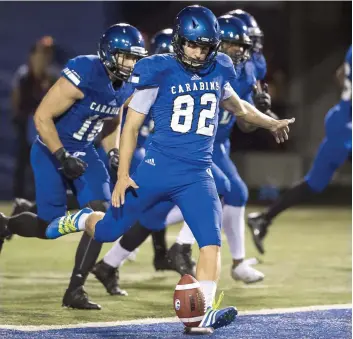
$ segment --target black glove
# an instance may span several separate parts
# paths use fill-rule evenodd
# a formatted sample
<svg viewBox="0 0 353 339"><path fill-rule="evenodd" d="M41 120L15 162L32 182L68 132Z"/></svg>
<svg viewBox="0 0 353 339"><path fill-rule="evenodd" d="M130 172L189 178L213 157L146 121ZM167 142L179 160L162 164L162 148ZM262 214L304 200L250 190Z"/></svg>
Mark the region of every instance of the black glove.
<svg viewBox="0 0 353 339"><path fill-rule="evenodd" d="M64 147L62 147L54 153L54 155L59 162L60 162L61 166L59 169L63 174L66 177L71 180L75 179L81 176L85 171L87 167L87 163L80 159L72 156L71 154L66 151Z"/></svg>
<svg viewBox="0 0 353 339"><path fill-rule="evenodd" d="M112 148L108 153L109 165L110 169L116 173L118 169L119 163L119 150L116 148Z"/></svg>
<svg viewBox="0 0 353 339"><path fill-rule="evenodd" d="M254 91L253 98L255 106L255 107L263 113L264 113L270 109L271 107L271 98L268 92L268 85L264 83L263 90L264 91L260 92Z"/></svg>

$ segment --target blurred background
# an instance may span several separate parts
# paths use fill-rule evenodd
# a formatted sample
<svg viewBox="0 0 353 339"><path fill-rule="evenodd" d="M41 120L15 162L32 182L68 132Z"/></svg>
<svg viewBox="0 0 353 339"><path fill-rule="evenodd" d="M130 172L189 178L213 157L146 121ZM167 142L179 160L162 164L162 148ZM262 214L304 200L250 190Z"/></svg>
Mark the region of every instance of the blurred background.
<svg viewBox="0 0 353 339"><path fill-rule="evenodd" d="M245 135L235 127L232 137L232 153L242 176L249 187L251 202L267 201L275 198L281 190L302 177L308 169L324 134L324 115L339 99L341 89L335 78L335 72L343 61L347 49L352 42L352 2L247 2L216 1L198 3L211 9L218 16L239 7L253 14L265 34L264 54L267 60L268 68L266 79L269 85L273 111L282 118L294 116L297 120L292 130L291 141L279 147L265 130ZM174 17L184 7L195 2L137 2L0 2L0 41L1 45L0 60L0 200L9 200L15 197L34 199L34 194L29 159L30 144L34 137L32 117L38 103L59 74L61 68L69 58L82 54L95 54L100 36L109 25L119 22L127 22L137 27L144 35L147 43L157 31L172 26ZM351 204L351 188L352 180L351 163L347 163L336 174L329 188L315 202L326 203ZM38 76L44 68L46 76Z"/></svg>

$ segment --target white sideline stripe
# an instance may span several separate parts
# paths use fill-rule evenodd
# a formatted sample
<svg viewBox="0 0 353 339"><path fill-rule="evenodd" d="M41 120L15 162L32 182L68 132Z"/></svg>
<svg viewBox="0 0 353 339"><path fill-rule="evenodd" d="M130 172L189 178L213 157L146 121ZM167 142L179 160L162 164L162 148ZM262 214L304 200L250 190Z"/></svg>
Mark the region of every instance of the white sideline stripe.
<svg viewBox="0 0 353 339"><path fill-rule="evenodd" d="M182 285L177 285L175 289L176 290L187 290L196 288L200 288L200 283L198 282L196 282L194 283Z"/></svg>
<svg viewBox="0 0 353 339"><path fill-rule="evenodd" d="M0 329L5 329L23 331L39 331L61 329L67 329L101 327L111 327L129 325L138 325L164 323L170 323L179 322L178 317L170 317L166 318L154 318L136 319L127 321L107 322L99 322L83 323L63 325L43 325L39 326L29 325L30 326L22 325L0 325ZM241 311L237 316L258 315L283 314L290 313L307 312L338 309L347 309L352 308L352 304L334 304L332 305L318 305L302 307L267 309L245 311Z"/></svg>
<svg viewBox="0 0 353 339"><path fill-rule="evenodd" d="M180 318L180 321L185 322L183 323L187 322L185 323L200 321L203 319L203 316L197 316L199 317L185 318Z"/></svg>

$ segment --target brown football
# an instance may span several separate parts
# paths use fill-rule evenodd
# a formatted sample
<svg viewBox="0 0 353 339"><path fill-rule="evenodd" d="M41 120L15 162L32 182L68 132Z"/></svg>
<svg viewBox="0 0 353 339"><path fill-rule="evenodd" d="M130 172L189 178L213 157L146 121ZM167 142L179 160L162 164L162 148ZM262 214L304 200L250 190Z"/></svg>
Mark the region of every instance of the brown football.
<svg viewBox="0 0 353 339"><path fill-rule="evenodd" d="M200 283L194 278L190 275L184 275L179 281L175 289L174 296L174 307L175 311L181 322L183 322L186 327L197 327L200 323L205 313L205 301L204 296L200 288Z"/></svg>

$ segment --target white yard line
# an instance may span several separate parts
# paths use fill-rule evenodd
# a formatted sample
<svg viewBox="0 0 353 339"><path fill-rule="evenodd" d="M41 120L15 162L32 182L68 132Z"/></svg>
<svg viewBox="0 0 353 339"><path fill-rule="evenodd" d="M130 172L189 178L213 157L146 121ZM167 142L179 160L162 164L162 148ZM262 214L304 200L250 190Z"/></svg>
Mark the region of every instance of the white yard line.
<svg viewBox="0 0 353 339"><path fill-rule="evenodd" d="M165 323L173 323L179 321L177 317L171 317L167 318L154 318L136 319L127 321L107 322L97 322L62 325L46 325L36 326L14 325L0 325L0 329L4 329L24 331L34 331L53 330L81 328L109 327L128 325L137 325ZM307 312L327 310L338 309L352 309L352 304L335 304L333 305L320 305L301 307L269 309L245 311L240 311L239 316L256 315L285 314L290 313Z"/></svg>

